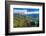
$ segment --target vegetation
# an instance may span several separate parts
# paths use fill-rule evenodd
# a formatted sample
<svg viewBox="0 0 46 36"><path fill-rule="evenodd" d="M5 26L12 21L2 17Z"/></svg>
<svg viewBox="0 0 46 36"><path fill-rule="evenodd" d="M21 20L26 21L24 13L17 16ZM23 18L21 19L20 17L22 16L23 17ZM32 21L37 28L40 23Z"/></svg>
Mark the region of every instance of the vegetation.
<svg viewBox="0 0 46 36"><path fill-rule="evenodd" d="M32 17L29 17L25 15L18 14L14 14L13 19L14 20L13 23L15 28L18 27L38 27L39 25L39 19L37 19L33 20Z"/></svg>

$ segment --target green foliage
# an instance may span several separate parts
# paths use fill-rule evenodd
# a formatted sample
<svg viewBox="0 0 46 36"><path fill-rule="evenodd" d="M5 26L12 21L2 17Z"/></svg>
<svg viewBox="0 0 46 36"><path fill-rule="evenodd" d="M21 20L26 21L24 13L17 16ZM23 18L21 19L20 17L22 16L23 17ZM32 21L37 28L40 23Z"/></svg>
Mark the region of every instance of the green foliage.
<svg viewBox="0 0 46 36"><path fill-rule="evenodd" d="M39 25L38 19L36 22L38 23L35 23L35 21L30 21L33 19L30 17L25 16L27 15L20 15L20 13L17 17L16 15L14 16L13 17L13 21L14 27L34 27Z"/></svg>

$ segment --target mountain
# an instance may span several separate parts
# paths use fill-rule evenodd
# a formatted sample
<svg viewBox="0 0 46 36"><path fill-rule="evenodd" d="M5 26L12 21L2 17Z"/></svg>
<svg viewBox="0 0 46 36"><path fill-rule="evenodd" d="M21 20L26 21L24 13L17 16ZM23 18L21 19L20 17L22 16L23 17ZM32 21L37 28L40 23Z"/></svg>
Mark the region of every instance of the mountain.
<svg viewBox="0 0 46 36"><path fill-rule="evenodd" d="M39 16L39 14L23 14L26 16L34 18L38 18ZM14 14L14 16L19 15L21 14Z"/></svg>
<svg viewBox="0 0 46 36"><path fill-rule="evenodd" d="M32 18L36 18L39 17L39 14L28 14L26 15L30 17L31 16Z"/></svg>

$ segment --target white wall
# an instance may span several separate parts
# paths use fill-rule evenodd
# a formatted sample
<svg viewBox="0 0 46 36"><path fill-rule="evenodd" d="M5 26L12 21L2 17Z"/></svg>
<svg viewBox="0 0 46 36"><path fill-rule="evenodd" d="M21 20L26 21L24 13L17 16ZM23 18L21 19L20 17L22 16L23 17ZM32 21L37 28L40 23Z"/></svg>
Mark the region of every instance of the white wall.
<svg viewBox="0 0 46 36"><path fill-rule="evenodd" d="M0 36L5 36L5 0L0 0ZM14 36L46 36L46 33L45 34L28 34L28 35L14 35ZM36 2L45 2L45 0L30 0L30 1L33 1L33 2L36 1ZM28 0L27 1L28 1ZM46 15L46 14L45 15ZM46 20L46 19L45 20ZM45 25L46 25L46 24ZM45 26L46 27L46 26Z"/></svg>
<svg viewBox="0 0 46 36"><path fill-rule="evenodd" d="M5 8L4 4L5 4L4 0L0 0L0 36L4 36L5 32Z"/></svg>
<svg viewBox="0 0 46 36"><path fill-rule="evenodd" d="M5 0L8 1L23 1L34 2L45 2L45 0Z"/></svg>

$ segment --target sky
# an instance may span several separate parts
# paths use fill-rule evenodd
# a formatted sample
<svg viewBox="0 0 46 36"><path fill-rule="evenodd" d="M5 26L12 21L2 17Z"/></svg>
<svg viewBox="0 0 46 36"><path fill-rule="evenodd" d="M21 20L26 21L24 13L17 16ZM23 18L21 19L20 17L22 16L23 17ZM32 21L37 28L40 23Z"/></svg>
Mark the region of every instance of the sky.
<svg viewBox="0 0 46 36"><path fill-rule="evenodd" d="M26 14L38 14L39 12L39 8L14 8L13 11L13 13L22 13L22 12Z"/></svg>

